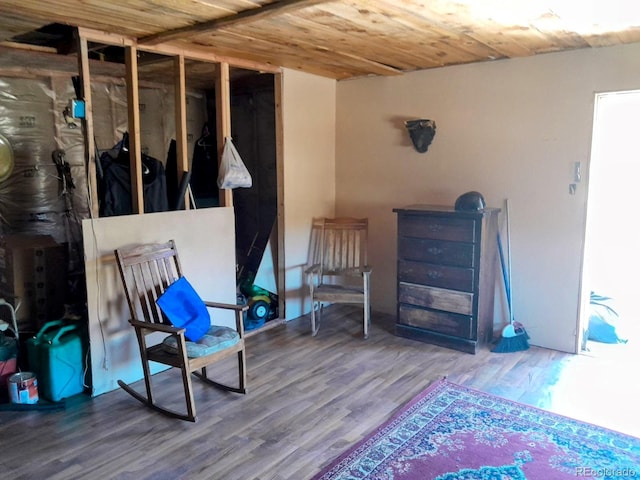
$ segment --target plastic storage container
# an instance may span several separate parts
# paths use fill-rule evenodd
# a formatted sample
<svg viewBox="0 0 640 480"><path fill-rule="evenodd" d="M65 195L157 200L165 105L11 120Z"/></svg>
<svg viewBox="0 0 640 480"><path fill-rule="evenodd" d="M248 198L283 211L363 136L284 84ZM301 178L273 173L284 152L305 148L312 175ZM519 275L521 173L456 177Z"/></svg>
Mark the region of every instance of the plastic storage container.
<svg viewBox="0 0 640 480"><path fill-rule="evenodd" d="M8 337L1 333L0 334L0 403L4 403L8 398L7 382L9 377L17 371L17 343L15 338Z"/></svg>
<svg viewBox="0 0 640 480"><path fill-rule="evenodd" d="M83 346L79 328L77 324L69 324L63 320L55 320L44 325L35 337L27 340L27 350L30 369L37 374L39 393L42 397L55 402L82 392L84 388L83 383Z"/></svg>

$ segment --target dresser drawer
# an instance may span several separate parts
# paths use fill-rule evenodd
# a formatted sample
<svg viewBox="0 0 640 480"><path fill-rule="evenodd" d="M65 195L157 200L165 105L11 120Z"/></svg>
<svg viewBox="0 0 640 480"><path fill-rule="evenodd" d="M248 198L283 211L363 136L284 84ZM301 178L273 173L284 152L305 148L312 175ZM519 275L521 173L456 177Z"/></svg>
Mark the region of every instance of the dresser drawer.
<svg viewBox="0 0 640 480"><path fill-rule="evenodd" d="M398 214L397 233L397 304L396 335L461 351L475 353L492 340L496 261L498 252L497 245L498 219L499 209L487 208L477 212L458 211L452 206L415 204L393 210Z"/></svg>
<svg viewBox="0 0 640 480"><path fill-rule="evenodd" d="M432 286L469 292L473 291L474 287L474 269L446 266L412 261L400 260L398 263L398 281Z"/></svg>
<svg viewBox="0 0 640 480"><path fill-rule="evenodd" d="M448 290L436 287L420 285L404 282L399 282L398 287L398 303L401 303L466 315L473 315L473 303L474 297L473 293Z"/></svg>
<svg viewBox="0 0 640 480"><path fill-rule="evenodd" d="M408 215L400 215L398 221L398 233L400 237L407 237L424 238L438 240L446 240L472 243L475 239L475 220L470 218L453 218L434 216Z"/></svg>
<svg viewBox="0 0 640 480"><path fill-rule="evenodd" d="M398 323L418 328L425 329L448 335L469 339L474 339L472 324L472 317L450 313L423 309L401 304L400 303L398 314Z"/></svg>
<svg viewBox="0 0 640 480"><path fill-rule="evenodd" d="M474 246L473 244L404 237L398 238L398 253L400 259L419 261L431 263L471 268L474 267Z"/></svg>

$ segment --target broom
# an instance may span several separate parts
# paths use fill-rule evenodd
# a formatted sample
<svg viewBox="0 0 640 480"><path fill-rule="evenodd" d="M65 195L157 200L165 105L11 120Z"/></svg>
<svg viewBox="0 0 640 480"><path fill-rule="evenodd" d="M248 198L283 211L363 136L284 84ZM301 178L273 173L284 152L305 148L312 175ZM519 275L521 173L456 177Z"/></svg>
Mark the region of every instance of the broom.
<svg viewBox="0 0 640 480"><path fill-rule="evenodd" d="M507 241L507 248L508 261L506 267L500 235L498 231L498 247L507 300L509 318L509 322L502 330L500 339L494 347L492 351L498 353L506 353L527 350L529 346L528 342L529 336L521 323L514 320L512 300L511 259L510 225L509 220L509 201L507 198L505 213L506 217Z"/></svg>

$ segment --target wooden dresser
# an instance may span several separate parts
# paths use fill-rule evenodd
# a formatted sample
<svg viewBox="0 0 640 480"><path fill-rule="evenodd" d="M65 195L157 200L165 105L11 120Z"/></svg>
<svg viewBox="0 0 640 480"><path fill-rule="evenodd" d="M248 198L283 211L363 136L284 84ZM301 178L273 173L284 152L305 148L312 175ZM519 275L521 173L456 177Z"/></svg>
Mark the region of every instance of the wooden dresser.
<svg viewBox="0 0 640 480"><path fill-rule="evenodd" d="M397 314L396 331L397 335L470 353L474 353L492 340L497 262L497 224L499 209L488 208L477 212L466 212L456 211L451 207L427 205L414 205L394 209L398 216L397 295Z"/></svg>

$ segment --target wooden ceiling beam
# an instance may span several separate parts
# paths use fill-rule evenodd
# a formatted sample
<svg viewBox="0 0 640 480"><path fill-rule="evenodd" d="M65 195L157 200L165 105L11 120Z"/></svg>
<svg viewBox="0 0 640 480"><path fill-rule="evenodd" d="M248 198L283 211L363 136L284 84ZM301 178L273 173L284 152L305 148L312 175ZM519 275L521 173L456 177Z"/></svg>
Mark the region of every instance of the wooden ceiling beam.
<svg viewBox="0 0 640 480"><path fill-rule="evenodd" d="M24 50L42 52L55 54L58 53L56 48L29 44L9 41L0 41L0 47L4 47Z"/></svg>
<svg viewBox="0 0 640 480"><path fill-rule="evenodd" d="M235 14L187 26L158 33L139 38L138 45L155 45L166 42L176 40L183 40L190 37L225 27L234 26L265 19L274 16L292 12L304 8L327 2L328 0L280 0L258 8L245 10Z"/></svg>

